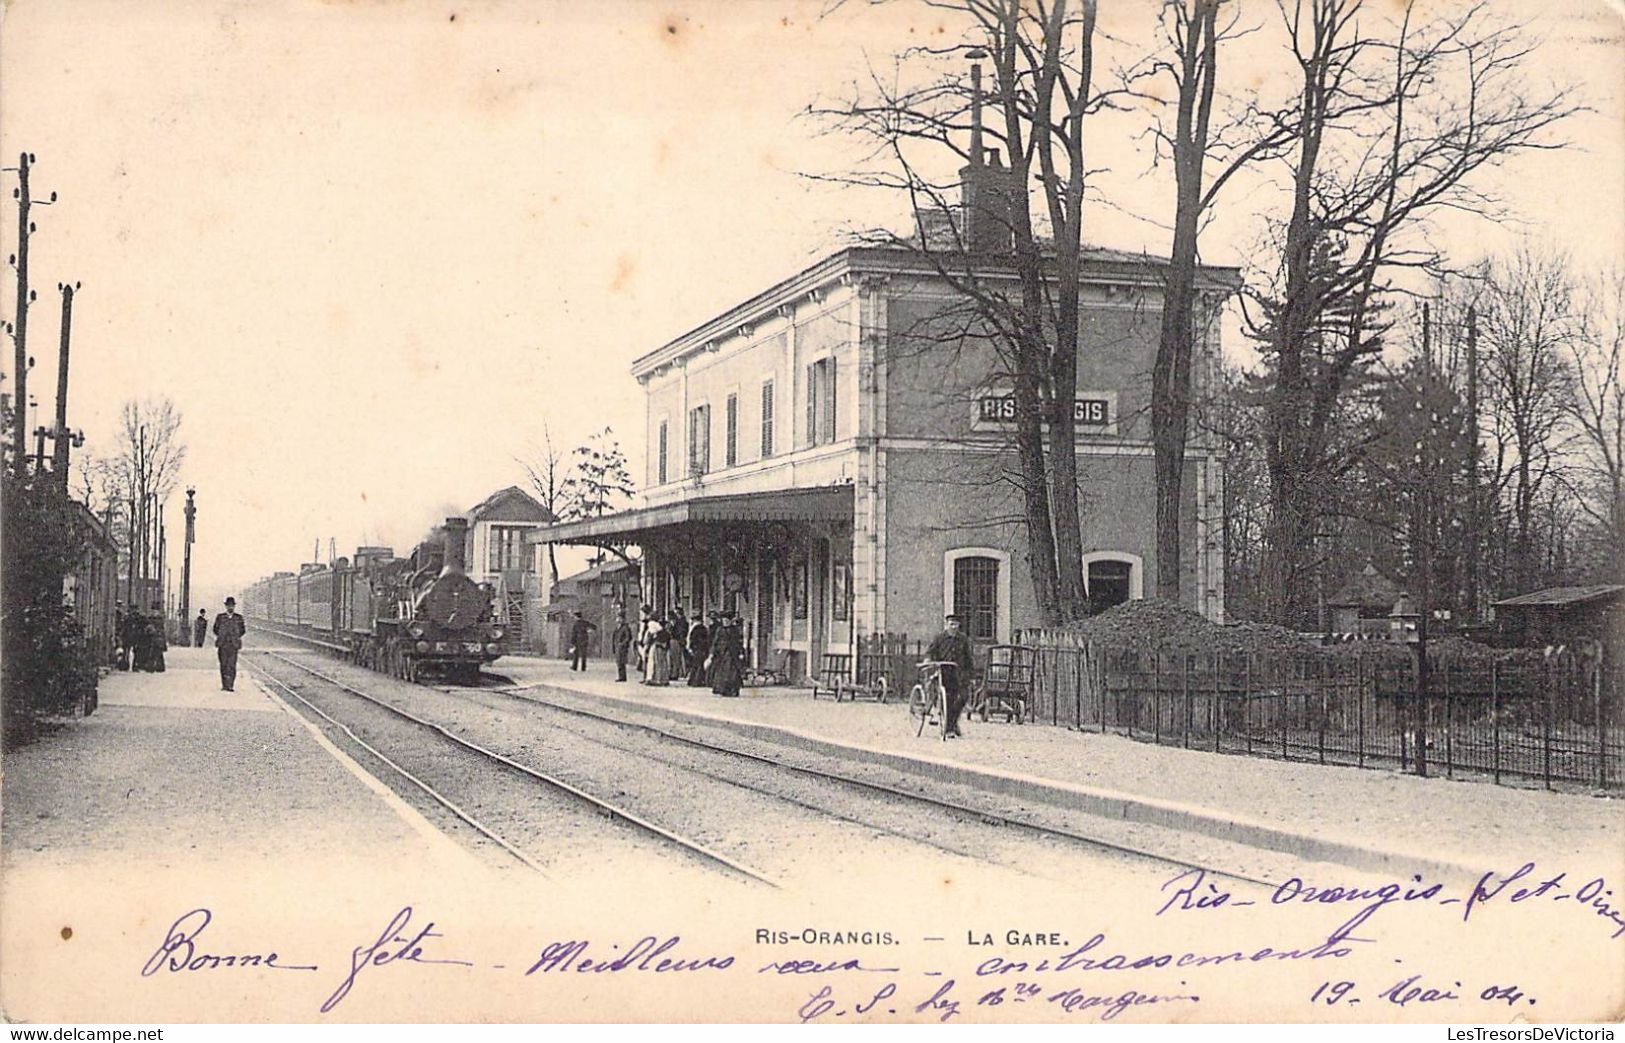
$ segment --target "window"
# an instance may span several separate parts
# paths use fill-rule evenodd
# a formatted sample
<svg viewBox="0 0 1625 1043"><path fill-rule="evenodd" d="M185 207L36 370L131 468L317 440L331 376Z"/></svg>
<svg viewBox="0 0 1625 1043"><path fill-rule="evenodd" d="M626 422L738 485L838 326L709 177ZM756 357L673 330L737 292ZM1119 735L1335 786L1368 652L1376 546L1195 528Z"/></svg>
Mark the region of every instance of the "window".
<svg viewBox="0 0 1625 1043"><path fill-rule="evenodd" d="M835 362L834 358L824 358L807 367L806 438L806 443L813 446L835 442L836 397Z"/></svg>
<svg viewBox="0 0 1625 1043"><path fill-rule="evenodd" d="M768 380L763 382L761 390L761 457L765 459L772 456L774 451L774 381Z"/></svg>
<svg viewBox="0 0 1625 1043"><path fill-rule="evenodd" d="M972 640L991 641L997 638L998 611L999 561L992 557L966 556L955 560L953 564L953 612L961 618L964 631Z"/></svg>
<svg viewBox="0 0 1625 1043"><path fill-rule="evenodd" d="M659 425L658 431L657 478L657 484L665 484L668 479L668 423L663 419Z"/></svg>
<svg viewBox="0 0 1625 1043"><path fill-rule="evenodd" d="M1098 613L1130 600L1132 592L1133 563L1127 560L1107 558L1088 563L1088 592L1091 612Z"/></svg>
<svg viewBox="0 0 1625 1043"><path fill-rule="evenodd" d="M729 394L726 400L725 413L725 466L732 467L738 463L738 394Z"/></svg>
<svg viewBox="0 0 1625 1043"><path fill-rule="evenodd" d="M709 405L701 405L691 409L689 413L688 450L688 472L690 476L702 475L709 470L710 458L709 431Z"/></svg>
<svg viewBox="0 0 1625 1043"><path fill-rule="evenodd" d="M526 528L510 526L493 526L490 531L488 547L488 572L509 571L524 571L528 569L528 548L525 541Z"/></svg>

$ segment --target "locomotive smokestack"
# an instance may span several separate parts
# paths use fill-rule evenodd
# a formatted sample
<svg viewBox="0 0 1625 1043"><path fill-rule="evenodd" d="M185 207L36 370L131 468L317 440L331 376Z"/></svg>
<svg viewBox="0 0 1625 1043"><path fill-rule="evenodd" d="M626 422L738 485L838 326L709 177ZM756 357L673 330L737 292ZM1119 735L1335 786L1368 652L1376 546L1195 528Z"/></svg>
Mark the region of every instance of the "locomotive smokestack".
<svg viewBox="0 0 1625 1043"><path fill-rule="evenodd" d="M465 538L468 527L468 521L460 515L446 518L444 525L444 561L441 575L464 574L466 565L465 550Z"/></svg>

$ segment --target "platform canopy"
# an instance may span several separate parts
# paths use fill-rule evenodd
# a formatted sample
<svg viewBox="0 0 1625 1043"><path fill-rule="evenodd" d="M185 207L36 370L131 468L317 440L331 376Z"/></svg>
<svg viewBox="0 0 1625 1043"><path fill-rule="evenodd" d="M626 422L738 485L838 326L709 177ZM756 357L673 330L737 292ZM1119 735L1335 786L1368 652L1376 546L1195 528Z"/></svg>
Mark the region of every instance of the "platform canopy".
<svg viewBox="0 0 1625 1043"><path fill-rule="evenodd" d="M688 498L677 502L535 528L529 539L536 543L637 543L660 530L671 529L695 523L852 521L853 491L850 485Z"/></svg>

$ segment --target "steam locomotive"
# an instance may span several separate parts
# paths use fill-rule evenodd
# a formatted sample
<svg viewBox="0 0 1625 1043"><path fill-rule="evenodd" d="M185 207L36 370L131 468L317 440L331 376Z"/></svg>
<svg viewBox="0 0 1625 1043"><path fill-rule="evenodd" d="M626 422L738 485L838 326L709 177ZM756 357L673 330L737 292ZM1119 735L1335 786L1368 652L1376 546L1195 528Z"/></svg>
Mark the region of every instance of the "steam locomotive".
<svg viewBox="0 0 1625 1043"><path fill-rule="evenodd" d="M271 629L295 633L340 651L355 663L411 681L430 674L466 684L477 678L480 666L504 655L506 631L493 617L495 593L470 579L464 570L467 520L452 516L405 558L396 558L391 547L358 547L354 560L304 566L299 573L281 572L252 584L243 594L245 616Z"/></svg>

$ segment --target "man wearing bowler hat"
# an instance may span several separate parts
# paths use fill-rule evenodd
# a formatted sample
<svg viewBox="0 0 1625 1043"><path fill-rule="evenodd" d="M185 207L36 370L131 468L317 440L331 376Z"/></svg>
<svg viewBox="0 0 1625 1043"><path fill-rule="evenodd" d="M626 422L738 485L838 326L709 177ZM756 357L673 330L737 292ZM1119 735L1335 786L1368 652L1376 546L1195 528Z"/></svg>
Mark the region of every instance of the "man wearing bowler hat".
<svg viewBox="0 0 1625 1043"><path fill-rule="evenodd" d="M245 620L235 612L235 599L229 596L225 600L225 611L217 615L213 626L219 662L222 691L233 691L238 656L246 630Z"/></svg>
<svg viewBox="0 0 1625 1043"><path fill-rule="evenodd" d="M969 638L960 631L960 616L948 614L945 621L945 629L931 642L926 654L926 660L948 662L955 665L942 668L941 676L947 703L947 724L945 734L951 738L961 735L959 724L965 700L965 687L970 683L973 667L973 654Z"/></svg>

